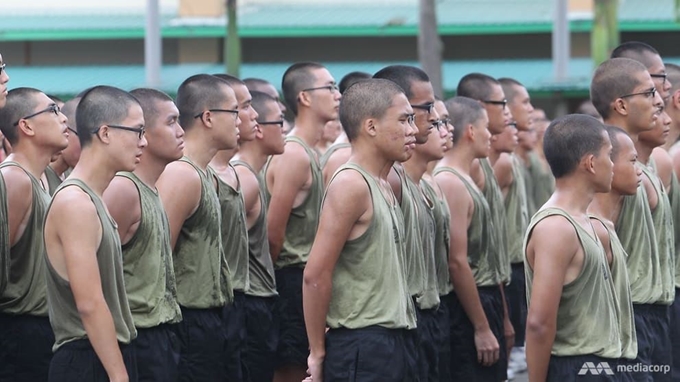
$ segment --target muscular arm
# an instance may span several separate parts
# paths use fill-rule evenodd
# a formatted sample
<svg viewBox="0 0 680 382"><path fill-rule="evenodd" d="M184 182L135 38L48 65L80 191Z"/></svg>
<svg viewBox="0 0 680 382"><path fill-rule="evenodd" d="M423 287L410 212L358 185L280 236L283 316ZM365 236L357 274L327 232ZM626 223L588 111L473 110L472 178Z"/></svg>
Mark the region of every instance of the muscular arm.
<svg viewBox="0 0 680 382"><path fill-rule="evenodd" d="M62 246L65 266L66 278L69 282L76 304L81 319L89 340L111 381L127 381L128 377L117 340L115 327L111 313L103 294L97 258L97 253L102 237L102 227L95 208L88 195L72 187L59 193L51 208L47 224L53 225L56 232L56 239Z"/></svg>
<svg viewBox="0 0 680 382"><path fill-rule="evenodd" d="M449 270L454 289L466 314L474 326L475 332L475 343L478 355L478 361L485 365L491 365L499 359L499 345L497 340L490 329L488 321L483 309L475 281L468 260L468 240L467 231L471 221L471 217L474 209L472 199L463 182L451 174L442 172L436 175L435 179L442 189L448 203L451 217L450 236Z"/></svg>
<svg viewBox="0 0 680 382"><path fill-rule="evenodd" d="M198 208L200 201L202 191L201 184L201 180L198 173L190 164L180 161L176 161L168 165L157 182L157 188L168 217L170 227L171 239L171 247L175 247L179 234L184 223Z"/></svg>
<svg viewBox="0 0 680 382"><path fill-rule="evenodd" d="M506 153L502 153L501 155L494 165L493 170L499 186L501 189L504 198L506 197L514 181L512 170L512 159L510 155Z"/></svg>
<svg viewBox="0 0 680 382"><path fill-rule="evenodd" d="M120 176L115 176L103 194L103 199L113 219L116 221L120 238L123 245L129 242L136 232L141 221L141 205L139 192L136 186L130 179Z"/></svg>
<svg viewBox="0 0 680 382"><path fill-rule="evenodd" d="M293 207L296 196L304 186L310 175L310 160L303 148L298 145L292 145L291 149L283 154L272 159L269 170L273 172L270 179L270 174L265 174L268 178L268 185L271 196L268 209L267 222L268 236L270 247L270 251L273 261L277 260L282 249L288 220ZM273 180L273 185L269 180Z"/></svg>
<svg viewBox="0 0 680 382"><path fill-rule="evenodd" d="M578 250L579 242L573 227L564 218L556 216L546 218L536 225L532 232L527 245L527 258L530 266L533 270L533 278L532 291L529 301L526 334L526 348L529 380L539 382L546 381L549 362L556 332L557 313L567 270L574 258Z"/></svg>
<svg viewBox="0 0 680 382"><path fill-rule="evenodd" d="M329 186L323 207L321 211L319 228L304 272L303 287L303 305L305 322L310 346L310 353L308 364L313 380L321 380L325 352L325 330L326 318L331 296L333 271L345 243L360 219L369 209L371 197L367 185L360 175L353 171L342 171Z"/></svg>
<svg viewBox="0 0 680 382"><path fill-rule="evenodd" d="M241 165L237 165L234 167L240 181L242 194L244 199L244 204L246 212L246 224L248 229L252 228L256 221L262 207L260 204L260 190L258 181L256 177L247 167Z"/></svg>
<svg viewBox="0 0 680 382"><path fill-rule="evenodd" d="M32 197L33 193L31 180L27 174L21 169L15 166L11 166L2 169L2 175L5 181L7 193L6 197L8 213L9 243L9 247L14 246L22 236L26 228L32 209Z"/></svg>

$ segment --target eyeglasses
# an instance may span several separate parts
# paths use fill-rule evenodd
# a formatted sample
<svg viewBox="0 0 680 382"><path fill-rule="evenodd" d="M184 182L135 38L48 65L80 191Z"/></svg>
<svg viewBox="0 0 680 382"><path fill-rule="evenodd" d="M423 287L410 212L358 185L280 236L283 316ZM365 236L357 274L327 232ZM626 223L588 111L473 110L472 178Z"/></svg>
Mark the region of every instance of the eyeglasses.
<svg viewBox="0 0 680 382"><path fill-rule="evenodd" d="M72 132L75 136L78 136L78 134L77 130L74 129L69 126L67 126L67 129Z"/></svg>
<svg viewBox="0 0 680 382"><path fill-rule="evenodd" d="M407 123L411 124L411 125L415 124L415 119L416 115L414 114L407 114L406 116L407 120L406 118Z"/></svg>
<svg viewBox="0 0 680 382"><path fill-rule="evenodd" d="M504 100L482 100L483 103L496 105L500 105L504 108L506 107L508 102L507 99L502 99Z"/></svg>
<svg viewBox="0 0 680 382"><path fill-rule="evenodd" d="M428 103L424 104L419 104L415 105L411 104L412 109L413 108L427 111L428 114L431 114L433 110L434 106L434 103Z"/></svg>
<svg viewBox="0 0 680 382"><path fill-rule="evenodd" d="M310 88L304 89L301 90L304 91L308 91L321 90L325 89L329 91L331 93L335 92L339 92L339 87L335 84L331 84L329 85L323 86Z"/></svg>
<svg viewBox="0 0 680 382"><path fill-rule="evenodd" d="M4 72L5 72L6 65L4 62L1 66L0 64L0 77L3 73Z"/></svg>
<svg viewBox="0 0 680 382"><path fill-rule="evenodd" d="M279 125L282 129L284 125L284 120L280 120L278 121L257 121L257 124L260 125Z"/></svg>
<svg viewBox="0 0 680 382"><path fill-rule="evenodd" d="M657 74L651 74L649 75L653 78L661 78L664 83L669 80L667 79L668 75L667 73L661 73Z"/></svg>
<svg viewBox="0 0 680 382"><path fill-rule="evenodd" d="M657 91L656 87L642 92L628 94L620 96L619 98L626 98L635 96L640 95L644 95L648 98L654 98Z"/></svg>
<svg viewBox="0 0 680 382"><path fill-rule="evenodd" d="M54 114L58 116L60 112L60 110L59 106L55 104L50 104L47 108L25 117L21 118L15 122L14 121L13 126L18 126L18 125L22 119L29 119L39 115L43 113L49 112L53 112Z"/></svg>
<svg viewBox="0 0 680 382"><path fill-rule="evenodd" d="M445 125L451 125L452 123L452 122L451 118L445 118L441 120Z"/></svg>
<svg viewBox="0 0 680 382"><path fill-rule="evenodd" d="M143 127L141 128L136 128L124 126L108 124L107 125L103 125L103 126L107 126L111 128L134 132L138 133L138 139L141 140L145 133L145 129ZM94 132L93 130L93 134L97 134L98 133L102 126L98 127Z"/></svg>
<svg viewBox="0 0 680 382"><path fill-rule="evenodd" d="M204 114L206 111L213 112L224 112L231 113L233 114L235 119L239 118L238 117L239 110L229 109L209 109L207 110L195 115L194 118L201 118Z"/></svg>

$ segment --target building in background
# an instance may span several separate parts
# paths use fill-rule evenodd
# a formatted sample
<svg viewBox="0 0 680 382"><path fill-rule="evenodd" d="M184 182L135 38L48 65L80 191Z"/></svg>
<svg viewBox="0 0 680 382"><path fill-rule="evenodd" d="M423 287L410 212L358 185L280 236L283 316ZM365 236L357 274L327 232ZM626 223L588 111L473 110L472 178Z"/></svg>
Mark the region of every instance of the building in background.
<svg viewBox="0 0 680 382"><path fill-rule="evenodd" d="M241 77L261 77L278 85L284 71L294 61L312 60L321 62L338 78L355 69L373 73L385 65L397 63L417 64L418 0L238 0L238 23L242 44ZM76 0L61 0L57 10L53 1L32 0L3 4L3 21L0 25L0 49L10 69L11 87L26 86L38 87L46 92L69 97L90 86L103 83L129 89L144 85L144 0L103 0L96 3ZM592 24L592 0L570 0L571 56L568 81L557 83L552 80L551 39L553 0L438 0L437 5L438 26L444 47L443 86L447 94L452 94L460 78L469 72L480 71L496 77L511 76L526 85L537 105L551 111L554 97L566 98L572 111L587 94L592 66L590 59L590 32ZM172 94L185 78L193 74L222 72L223 42L226 32L223 0L160 0L163 49L162 90ZM680 28L676 21L674 0L622 1L619 7L621 41L640 40L653 45L671 62L680 63L680 47L676 42Z"/></svg>

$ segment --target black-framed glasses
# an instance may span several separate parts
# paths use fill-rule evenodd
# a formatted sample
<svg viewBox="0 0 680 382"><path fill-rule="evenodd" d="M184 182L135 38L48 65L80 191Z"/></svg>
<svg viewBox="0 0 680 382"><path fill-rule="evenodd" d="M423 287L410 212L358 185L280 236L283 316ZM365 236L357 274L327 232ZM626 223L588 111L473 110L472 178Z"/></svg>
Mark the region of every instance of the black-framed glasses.
<svg viewBox="0 0 680 382"><path fill-rule="evenodd" d="M283 128L284 124L284 120L279 120L277 121L257 121L257 124L260 125L279 125L280 128Z"/></svg>
<svg viewBox="0 0 680 382"><path fill-rule="evenodd" d="M72 128L73 127L67 126L67 129L71 132L76 136L78 136L78 134L77 130Z"/></svg>
<svg viewBox="0 0 680 382"><path fill-rule="evenodd" d="M657 91L657 89L655 88L651 88L651 89L641 92L633 93L620 96L619 98L627 98L639 95L644 95L648 98L654 98Z"/></svg>
<svg viewBox="0 0 680 382"><path fill-rule="evenodd" d="M310 88L302 89L302 91L308 91L321 90L325 89L329 91L331 93L335 92L339 92L339 88L337 84L332 84L328 85Z"/></svg>
<svg viewBox="0 0 680 382"><path fill-rule="evenodd" d="M238 117L239 110L233 109L208 109L208 110L200 112L200 113L195 115L194 118L201 118L204 114L206 111L213 112L225 112L234 114L235 119L239 118Z"/></svg>
<svg viewBox="0 0 680 382"><path fill-rule="evenodd" d="M49 112L53 112L54 114L58 116L60 112L60 109L58 105L54 104L50 104L47 108L39 111L28 116L23 117L13 123L13 126L18 126L18 125L22 119L29 119L39 115L43 113Z"/></svg>
<svg viewBox="0 0 680 382"><path fill-rule="evenodd" d="M406 117L407 118L406 120L408 124L414 125L415 123L416 116L413 112L413 114L407 114Z"/></svg>
<svg viewBox="0 0 680 382"><path fill-rule="evenodd" d="M4 64L3 62L0 66L0 76L5 72L6 66L5 62Z"/></svg>
<svg viewBox="0 0 680 382"><path fill-rule="evenodd" d="M507 99L502 99L504 100L482 100L483 103L495 105L499 105L503 107L504 108L506 107L508 102Z"/></svg>
<svg viewBox="0 0 680 382"><path fill-rule="evenodd" d="M101 128L103 126L107 126L111 128L116 129L134 132L138 134L138 138L140 141L143 137L145 133L145 129L143 127L141 128L136 128L125 126L109 124L106 124L101 126L94 131L93 130L93 134L97 134Z"/></svg>
<svg viewBox="0 0 680 382"><path fill-rule="evenodd" d="M667 76L668 78L668 74L666 73L659 73L657 74L651 74L649 75L653 78L657 78L662 79L663 83L664 82L668 81Z"/></svg>
<svg viewBox="0 0 680 382"><path fill-rule="evenodd" d="M419 104L413 105L415 104L411 104L412 109L413 108L427 111L428 114L431 114L434 108L434 102L430 102L432 103Z"/></svg>

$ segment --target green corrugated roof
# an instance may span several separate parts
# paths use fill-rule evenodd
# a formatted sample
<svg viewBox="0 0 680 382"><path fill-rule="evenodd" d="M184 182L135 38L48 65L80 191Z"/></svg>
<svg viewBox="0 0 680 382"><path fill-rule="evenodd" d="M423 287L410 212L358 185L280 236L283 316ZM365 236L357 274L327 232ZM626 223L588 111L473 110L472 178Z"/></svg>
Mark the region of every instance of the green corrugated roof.
<svg viewBox="0 0 680 382"><path fill-rule="evenodd" d="M459 61L443 63L444 87L447 93L454 92L460 78L469 72L482 72L495 77L511 77L520 81L534 94L558 91L580 95L586 94L589 85L592 66L590 59L572 59L570 63L570 76L568 81L561 83L552 82L552 65L550 60ZM46 92L61 95L73 95L89 87L100 84L116 86L127 90L144 85L144 66L54 67L7 67L10 77L10 88L25 86L38 88ZM185 64L164 66L162 70L162 90L173 94L183 80L194 74L224 72L224 66L216 64ZM278 87L284 72L290 64L243 64L241 71L241 78L258 77L269 81ZM386 66L397 62L356 62L352 63L324 63L338 81L347 73L357 70L373 73ZM402 64L418 65L414 62L398 62Z"/></svg>
<svg viewBox="0 0 680 382"><path fill-rule="evenodd" d="M239 11L239 30L242 37L345 36L417 35L418 10L416 0L409 4L400 3L388 6L372 4L368 3L328 4L254 4L242 6ZM439 30L442 35L468 34L549 32L551 28L553 1L547 0L441 0L437 2ZM0 30L0 41L83 39L142 38L144 34L144 16L140 14L56 14L52 13L43 15L4 14ZM675 21L674 0L655 0L651 1L629 0L620 2L620 28L624 31L651 31L680 30L680 25ZM167 14L162 16L162 31L164 37L219 37L225 34L224 19L201 19L180 18ZM571 22L572 31L587 31L591 29L592 21L578 19Z"/></svg>

